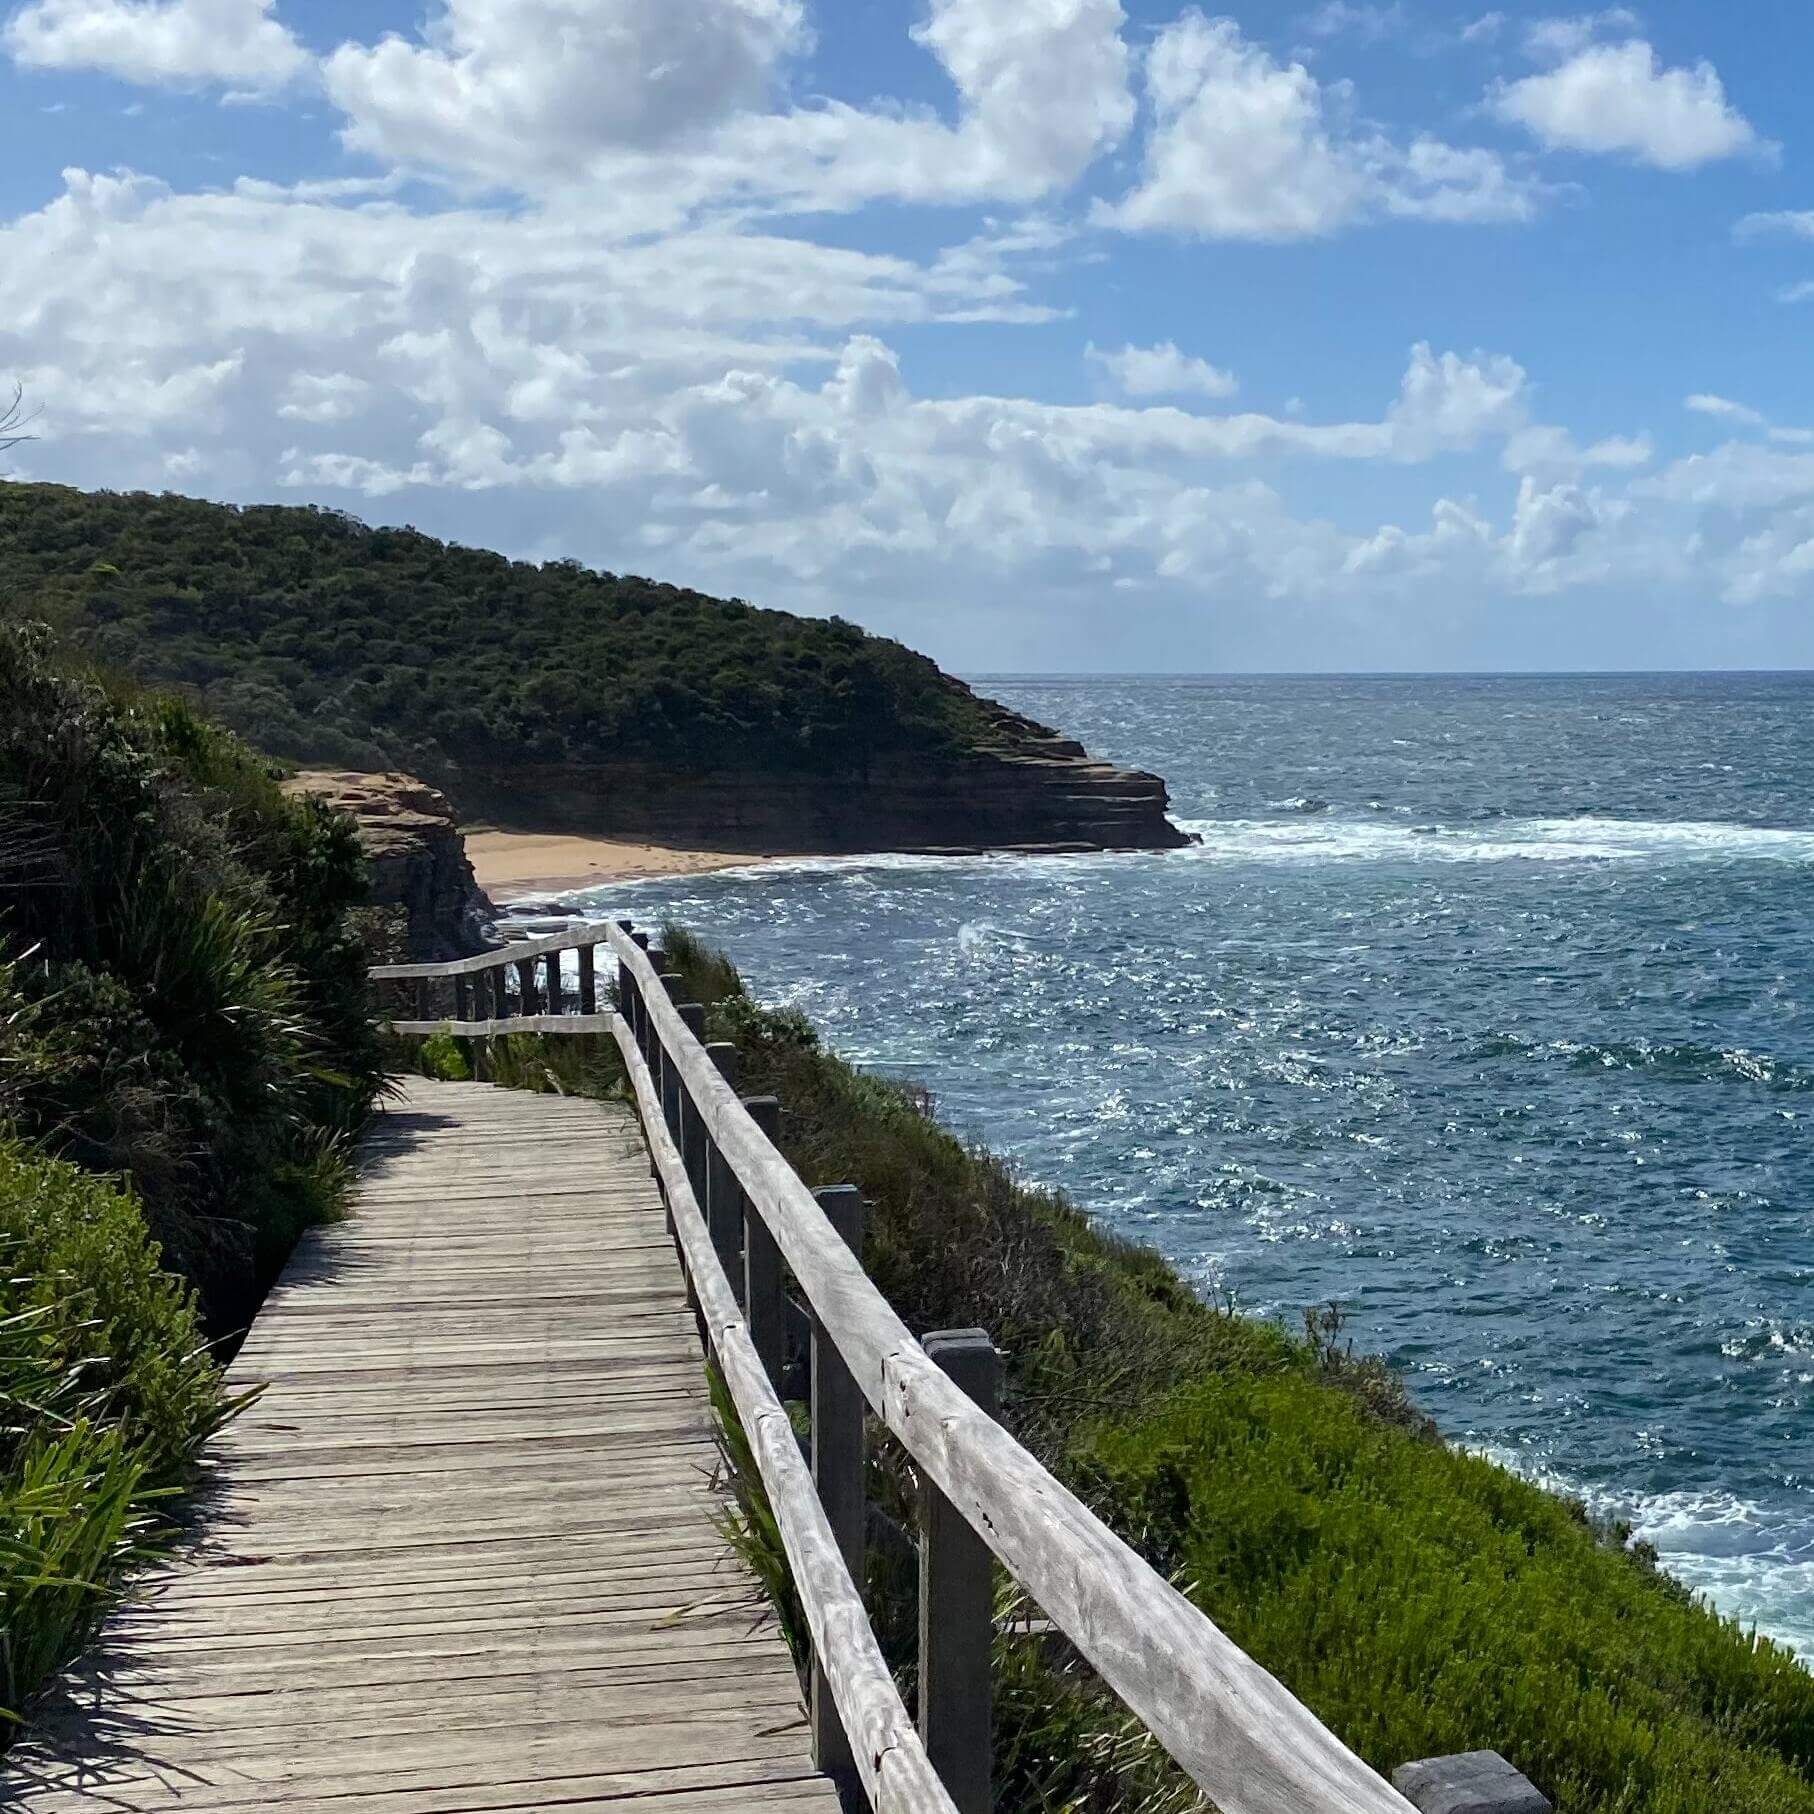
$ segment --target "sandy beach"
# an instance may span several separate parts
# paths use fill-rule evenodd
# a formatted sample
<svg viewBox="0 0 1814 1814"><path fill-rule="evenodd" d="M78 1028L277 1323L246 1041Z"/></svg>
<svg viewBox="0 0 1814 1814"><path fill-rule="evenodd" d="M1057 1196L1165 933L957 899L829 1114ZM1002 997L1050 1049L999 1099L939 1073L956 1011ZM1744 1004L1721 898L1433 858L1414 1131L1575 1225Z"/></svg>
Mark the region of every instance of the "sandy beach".
<svg viewBox="0 0 1814 1814"><path fill-rule="evenodd" d="M763 860L759 854L681 849L654 844L573 836L480 829L465 833L465 847L480 887L495 901L500 902L649 877L692 874L746 865Z"/></svg>

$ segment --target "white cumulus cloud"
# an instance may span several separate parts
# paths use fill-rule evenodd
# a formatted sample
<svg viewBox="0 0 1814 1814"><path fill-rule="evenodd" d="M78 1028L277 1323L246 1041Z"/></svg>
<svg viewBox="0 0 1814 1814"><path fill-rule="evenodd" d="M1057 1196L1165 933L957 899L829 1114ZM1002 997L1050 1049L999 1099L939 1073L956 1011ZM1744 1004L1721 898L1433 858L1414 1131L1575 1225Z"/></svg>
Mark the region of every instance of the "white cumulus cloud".
<svg viewBox="0 0 1814 1814"><path fill-rule="evenodd" d="M1168 341L1149 346L1125 345L1118 350L1097 348L1093 343L1086 347L1086 357L1101 367L1125 394L1137 397L1193 394L1222 399L1235 393L1239 386L1235 375L1199 357L1185 354L1172 342Z"/></svg>
<svg viewBox="0 0 1814 1814"><path fill-rule="evenodd" d="M1133 121L1120 0L935 0L911 38L941 65L957 97L954 125L926 109L787 101L789 68L813 41L801 0L456 0L445 0L418 37L342 46L324 64L327 93L346 115L349 144L388 160L541 192L594 185L642 194L651 218L677 217L705 200L751 197L807 207L846 208L880 196L929 201L1032 198L1070 185Z"/></svg>
<svg viewBox="0 0 1814 1814"><path fill-rule="evenodd" d="M275 0L34 0L11 16L0 35L0 43L19 64L40 69L92 69L136 84L193 87L215 84L249 90L274 89L300 76L310 67L311 57L275 15Z"/></svg>
<svg viewBox="0 0 1814 1814"><path fill-rule="evenodd" d="M1533 211L1535 192L1488 149L1458 149L1426 135L1402 146L1378 131L1353 128L1339 117L1342 110L1302 63L1283 63L1244 37L1237 23L1191 10L1157 35L1145 56L1145 87L1151 117L1138 183L1115 204L1098 206L1097 219L1132 231L1153 230L1205 238L1289 240L1321 235L1381 215L1454 221L1524 219Z"/></svg>
<svg viewBox="0 0 1814 1814"><path fill-rule="evenodd" d="M1716 69L1704 60L1690 67L1664 67L1649 42L1634 40L1586 45L1554 68L1495 87L1488 96L1489 107L1502 120L1523 127L1548 148L1623 155L1661 169L1682 171L1741 154L1773 151L1729 100Z"/></svg>

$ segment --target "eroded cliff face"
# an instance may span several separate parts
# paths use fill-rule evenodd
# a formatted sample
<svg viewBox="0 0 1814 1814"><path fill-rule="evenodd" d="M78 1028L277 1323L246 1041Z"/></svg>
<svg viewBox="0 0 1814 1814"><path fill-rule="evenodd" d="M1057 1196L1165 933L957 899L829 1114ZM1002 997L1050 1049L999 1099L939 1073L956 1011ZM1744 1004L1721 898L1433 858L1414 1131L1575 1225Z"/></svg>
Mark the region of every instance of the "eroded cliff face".
<svg viewBox="0 0 1814 1814"><path fill-rule="evenodd" d="M832 854L890 851L1169 849L1191 842L1167 817L1167 785L1155 775L1095 761L1078 743L995 705L990 739L976 753L942 764L878 766L866 774L829 777L783 771L691 770L649 763L519 765L465 768L448 780L463 815L511 828L639 839L694 848L779 854Z"/></svg>
<svg viewBox="0 0 1814 1814"><path fill-rule="evenodd" d="M408 774L304 770L285 783L286 791L313 794L354 818L370 873L371 907L400 910L406 918L407 962L441 962L492 947L495 908L477 884L449 799L439 790Z"/></svg>

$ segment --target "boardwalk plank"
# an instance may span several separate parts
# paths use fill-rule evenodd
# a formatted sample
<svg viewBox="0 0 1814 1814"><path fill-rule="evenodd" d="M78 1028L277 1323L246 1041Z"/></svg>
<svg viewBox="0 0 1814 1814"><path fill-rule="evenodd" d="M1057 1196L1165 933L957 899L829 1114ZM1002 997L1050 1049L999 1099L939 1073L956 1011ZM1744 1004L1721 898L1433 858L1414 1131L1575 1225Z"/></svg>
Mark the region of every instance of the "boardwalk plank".
<svg viewBox="0 0 1814 1814"><path fill-rule="evenodd" d="M276 1808L287 1814L469 1814L558 1807L576 1814L641 1805L651 1814L833 1814L837 1797L812 1770L797 1678L759 1592L718 1531L717 1461L696 1333L634 1118L607 1105L414 1080L366 1143L354 1217L306 1239L263 1309L230 1374L236 1387L267 1381L267 1391L212 1447L194 1538L111 1618L98 1647L55 1686L0 1780L0 1801L42 1814Z"/></svg>

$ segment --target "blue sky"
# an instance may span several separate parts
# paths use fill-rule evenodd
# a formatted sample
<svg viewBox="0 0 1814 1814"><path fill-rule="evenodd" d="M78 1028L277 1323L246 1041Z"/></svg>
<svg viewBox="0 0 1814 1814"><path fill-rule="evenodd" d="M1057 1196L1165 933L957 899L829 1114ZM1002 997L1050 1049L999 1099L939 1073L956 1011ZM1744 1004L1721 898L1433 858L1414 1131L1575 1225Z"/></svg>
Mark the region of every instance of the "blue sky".
<svg viewBox="0 0 1814 1814"><path fill-rule="evenodd" d="M1124 0L428 0L425 8L321 0L0 0L0 378L24 385L39 438L7 456L14 476L331 506L536 558L567 557L864 622L967 670L1814 666L1814 176L1805 95L1814 60L1804 7L1781 0L1576 12L1345 0L1227 12Z"/></svg>

